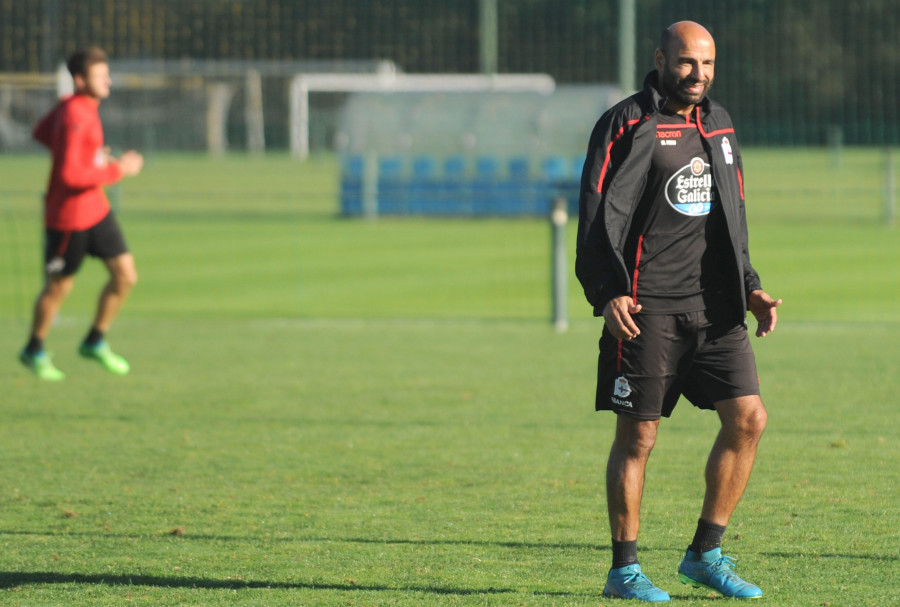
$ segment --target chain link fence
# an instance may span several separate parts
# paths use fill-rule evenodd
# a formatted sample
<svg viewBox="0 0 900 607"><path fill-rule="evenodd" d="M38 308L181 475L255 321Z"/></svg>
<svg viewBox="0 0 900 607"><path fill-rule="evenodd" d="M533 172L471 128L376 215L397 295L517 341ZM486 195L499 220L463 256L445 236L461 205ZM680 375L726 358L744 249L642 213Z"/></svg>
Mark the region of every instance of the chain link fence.
<svg viewBox="0 0 900 607"><path fill-rule="evenodd" d="M52 73L73 48L96 43L120 61L275 62L328 61L335 68L358 61L388 60L407 73L473 73L480 68L480 0L328 0L128 0L0 0L0 73ZM900 2L889 0L635 0L637 73L632 78L639 83L650 68L661 30L674 21L691 18L708 26L718 45L717 81L712 94L732 111L745 144L768 145L897 145L900 141L900 104L897 99L900 82L900 46L895 42L900 20ZM619 2L612 0L497 0L497 68L500 73L547 73L560 84L618 83ZM277 92L278 106L265 106L268 147L287 147L282 83L271 80L262 85Z"/></svg>

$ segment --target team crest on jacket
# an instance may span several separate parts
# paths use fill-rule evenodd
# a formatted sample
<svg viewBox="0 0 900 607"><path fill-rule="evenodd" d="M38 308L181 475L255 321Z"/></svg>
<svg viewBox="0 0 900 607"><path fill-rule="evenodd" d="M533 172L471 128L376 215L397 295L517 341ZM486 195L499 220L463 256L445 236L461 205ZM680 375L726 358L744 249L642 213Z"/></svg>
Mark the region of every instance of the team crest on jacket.
<svg viewBox="0 0 900 607"><path fill-rule="evenodd" d="M715 203L715 190L710 165L701 158L695 156L689 163L674 174L667 182L665 192L668 203L679 213L690 216L700 216L708 214Z"/></svg>
<svg viewBox="0 0 900 607"><path fill-rule="evenodd" d="M732 148L729 141L727 137L723 137L721 144L721 146L726 164L730 165L733 164L733 153Z"/></svg>

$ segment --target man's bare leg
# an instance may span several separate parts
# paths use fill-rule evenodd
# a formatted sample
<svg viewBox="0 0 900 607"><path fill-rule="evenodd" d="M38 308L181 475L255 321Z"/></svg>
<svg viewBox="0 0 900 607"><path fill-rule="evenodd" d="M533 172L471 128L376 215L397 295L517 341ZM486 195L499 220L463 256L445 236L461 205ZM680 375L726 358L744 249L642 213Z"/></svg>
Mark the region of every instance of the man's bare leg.
<svg viewBox="0 0 900 607"><path fill-rule="evenodd" d="M43 289L37 298L33 308L32 331L28 342L20 355L20 361L42 379L52 381L58 381L65 378L65 374L56 368L49 356L44 350L44 341L49 334L53 324L64 301L74 286L74 276L66 276L48 275Z"/></svg>
<svg viewBox="0 0 900 607"><path fill-rule="evenodd" d="M62 305L74 286L74 276L48 276L43 289L36 300L33 312L32 329L32 336L42 341L47 337Z"/></svg>
<svg viewBox="0 0 900 607"><path fill-rule="evenodd" d="M104 260L110 275L109 280L102 290L98 301L96 313L92 327L105 334L110 328L137 281L137 275L134 258L131 253L125 253L114 258Z"/></svg>
<svg viewBox="0 0 900 607"><path fill-rule="evenodd" d="M755 459L757 448L767 423L767 412L758 394L719 402L715 406L722 425L709 457L705 471L706 489L701 518L717 525L726 526L747 486Z"/></svg>
<svg viewBox="0 0 900 607"><path fill-rule="evenodd" d="M137 281L137 276L133 256L128 252L113 258L104 260L111 277L101 292L98 302L94 322L79 351L82 356L99 361L108 371L120 375L129 373L130 366L124 358L113 352L103 339Z"/></svg>
<svg viewBox="0 0 900 607"><path fill-rule="evenodd" d="M647 462L656 440L659 420L646 421L618 415L616 433L607 464L607 499L613 547L613 561L603 593L606 596L657 602L670 600L669 594L655 586L643 573L637 560L637 542L640 520L640 510Z"/></svg>
<svg viewBox="0 0 900 607"><path fill-rule="evenodd" d="M732 561L722 555L721 542L727 525L747 486L759 443L767 421L767 414L760 397L753 395L714 403L722 425L709 457L706 468L706 491L701 515L694 538L679 568L679 572L682 582L715 590L727 597L754 598L762 596L761 589L737 576L732 569Z"/></svg>
<svg viewBox="0 0 900 607"><path fill-rule="evenodd" d="M636 419L620 414L617 418L616 436L611 449L606 471L607 489L607 500L612 538L617 541L636 541L638 536L640 509L644 483L646 465L656 439L659 420L645 421Z"/></svg>

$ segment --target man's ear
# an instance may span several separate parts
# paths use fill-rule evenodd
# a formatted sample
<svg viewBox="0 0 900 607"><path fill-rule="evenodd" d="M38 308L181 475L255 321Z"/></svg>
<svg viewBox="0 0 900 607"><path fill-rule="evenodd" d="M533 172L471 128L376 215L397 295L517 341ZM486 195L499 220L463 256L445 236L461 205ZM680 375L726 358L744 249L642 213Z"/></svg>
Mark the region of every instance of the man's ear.
<svg viewBox="0 0 900 607"><path fill-rule="evenodd" d="M658 72L662 72L665 64L665 55L661 49L656 49L655 54L655 67Z"/></svg>
<svg viewBox="0 0 900 607"><path fill-rule="evenodd" d="M73 81L75 90L78 91L84 90L86 86L86 79L83 75L79 74L75 74L73 77Z"/></svg>

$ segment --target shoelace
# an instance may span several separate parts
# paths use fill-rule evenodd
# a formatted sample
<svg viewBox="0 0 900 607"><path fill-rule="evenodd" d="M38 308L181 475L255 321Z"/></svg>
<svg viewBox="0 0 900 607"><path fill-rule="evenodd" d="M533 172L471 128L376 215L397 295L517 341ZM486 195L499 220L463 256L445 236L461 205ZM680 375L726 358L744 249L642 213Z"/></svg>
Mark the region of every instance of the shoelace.
<svg viewBox="0 0 900 607"><path fill-rule="evenodd" d="M730 579L743 581L736 574L734 570L736 563L736 559L727 555L723 555L712 564L712 568L718 573L727 577Z"/></svg>
<svg viewBox="0 0 900 607"><path fill-rule="evenodd" d="M648 577L642 573L633 573L624 579L625 583L630 585L637 589L642 589L655 588L655 587Z"/></svg>

